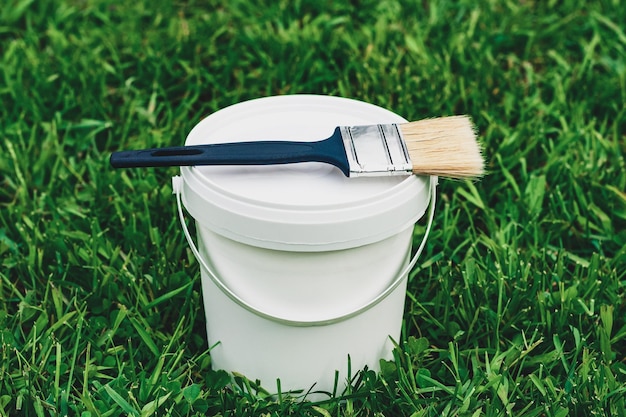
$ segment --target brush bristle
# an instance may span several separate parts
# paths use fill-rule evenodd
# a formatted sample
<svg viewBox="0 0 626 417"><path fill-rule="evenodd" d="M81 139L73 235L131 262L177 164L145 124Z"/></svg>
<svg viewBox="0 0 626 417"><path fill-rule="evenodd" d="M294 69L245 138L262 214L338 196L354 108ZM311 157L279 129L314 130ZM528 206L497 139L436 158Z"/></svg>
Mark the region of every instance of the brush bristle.
<svg viewBox="0 0 626 417"><path fill-rule="evenodd" d="M411 159L414 173L424 175L434 175L456 179L476 179L484 175L484 162L480 147L476 138L476 133L469 116L450 116L423 120L399 125Z"/></svg>

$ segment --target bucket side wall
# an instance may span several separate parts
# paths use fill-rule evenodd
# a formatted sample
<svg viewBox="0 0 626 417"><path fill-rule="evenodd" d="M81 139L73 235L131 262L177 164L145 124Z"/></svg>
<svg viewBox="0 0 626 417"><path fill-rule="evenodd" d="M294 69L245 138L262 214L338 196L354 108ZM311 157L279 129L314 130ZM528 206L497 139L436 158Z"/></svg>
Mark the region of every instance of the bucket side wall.
<svg viewBox="0 0 626 417"><path fill-rule="evenodd" d="M251 379L259 379L263 387L272 392L276 392L276 379L281 379L281 391L308 390L313 386L313 391L332 392L336 370L339 374L338 394L345 389L348 377L348 354L353 375L365 367L378 372L380 359L391 359L393 346L391 339L398 341L400 336L407 280L406 276L392 293L377 305L359 315L334 324L312 327L296 327L283 324L257 316L232 301L217 288L203 269L202 275L204 307L207 318L207 334L210 347L218 343L211 351L212 368L238 372ZM324 399L326 395L315 395L307 399Z"/></svg>

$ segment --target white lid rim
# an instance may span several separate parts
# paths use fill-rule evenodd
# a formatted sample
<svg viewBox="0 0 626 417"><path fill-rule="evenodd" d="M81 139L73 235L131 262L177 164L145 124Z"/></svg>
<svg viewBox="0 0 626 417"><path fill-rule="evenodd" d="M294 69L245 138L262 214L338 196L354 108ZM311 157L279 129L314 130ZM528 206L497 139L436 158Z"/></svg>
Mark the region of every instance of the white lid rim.
<svg viewBox="0 0 626 417"><path fill-rule="evenodd" d="M331 207L326 210L321 209L296 211L277 208L240 205L233 201L221 206L215 203L223 196L204 188L200 179L193 175L185 177L185 170L182 170L183 182L182 198L183 204L192 217L201 225L229 239L255 246L271 249L299 251L315 250L319 251L344 249L361 246L383 240L401 232L419 220L424 214L429 203L428 182L416 180L397 184L403 188L414 187L419 189L397 193L389 198L369 202L370 207L363 205L337 210ZM339 227L344 230L345 239L336 239L336 233L326 233ZM251 212L238 211L237 207L247 209L253 208ZM375 221L385 215L387 222ZM257 223L263 223L263 228L254 228ZM367 223L369 228L361 227ZM280 229L283 233L276 233Z"/></svg>

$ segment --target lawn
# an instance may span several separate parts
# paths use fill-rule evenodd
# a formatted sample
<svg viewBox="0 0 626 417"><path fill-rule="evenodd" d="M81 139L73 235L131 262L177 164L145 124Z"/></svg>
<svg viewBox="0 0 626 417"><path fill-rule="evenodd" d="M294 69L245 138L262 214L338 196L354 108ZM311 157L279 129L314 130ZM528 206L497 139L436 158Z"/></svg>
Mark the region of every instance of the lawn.
<svg viewBox="0 0 626 417"><path fill-rule="evenodd" d="M423 1L219 1L5 0L0 15L0 416L113 416L184 415L261 416L626 416L626 8L619 0L575 1ZM422 256L409 277L403 329L393 361L381 363L381 372L357 371L349 389L319 402L302 401L297 394L276 395L275 381L257 381L212 370L205 332L199 269L178 226L170 179L178 169L112 170L107 163L112 150L181 144L195 123L223 107L252 98L300 92L350 97L385 107L410 120L453 114L469 114L477 125L489 173L479 182L441 181L433 230Z"/></svg>

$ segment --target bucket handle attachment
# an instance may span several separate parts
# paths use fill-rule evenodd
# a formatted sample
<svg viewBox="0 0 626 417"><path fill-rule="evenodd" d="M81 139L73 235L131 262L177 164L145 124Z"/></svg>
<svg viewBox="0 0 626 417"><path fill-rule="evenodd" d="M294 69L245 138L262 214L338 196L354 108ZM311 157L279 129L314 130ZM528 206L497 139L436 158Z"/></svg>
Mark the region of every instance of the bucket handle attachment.
<svg viewBox="0 0 626 417"><path fill-rule="evenodd" d="M430 197L427 226L421 242L410 261L397 275L395 279L377 296L365 304L339 316L329 319L305 321L288 319L271 314L259 309L240 297L223 282L204 259L197 247L188 229L182 205L183 179L179 176L173 176L172 181L173 192L176 196L178 214L183 231L190 248L200 265L208 274L213 283L227 296L233 301L250 312L260 317L286 325L301 327L306 327L327 325L343 321L367 311L382 301L398 287L405 277L415 265L424 248L433 223L436 199L436 188L438 181L438 176L430 176L429 189Z"/></svg>

